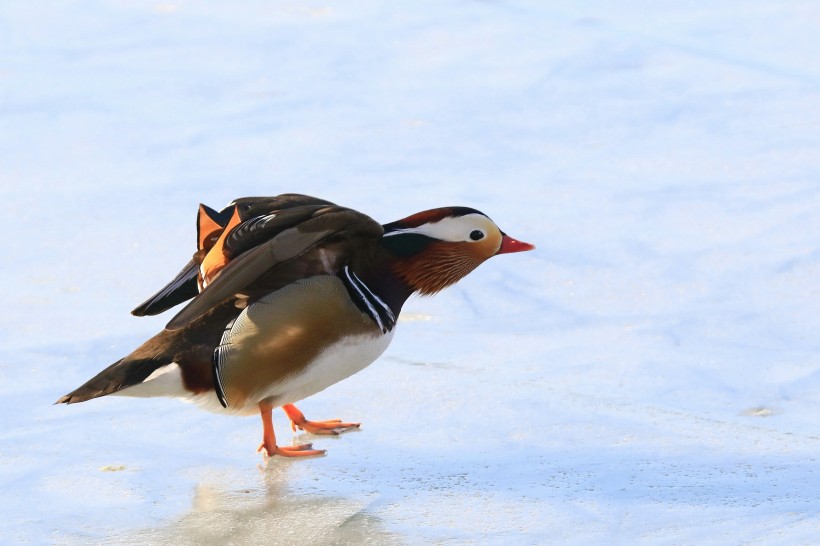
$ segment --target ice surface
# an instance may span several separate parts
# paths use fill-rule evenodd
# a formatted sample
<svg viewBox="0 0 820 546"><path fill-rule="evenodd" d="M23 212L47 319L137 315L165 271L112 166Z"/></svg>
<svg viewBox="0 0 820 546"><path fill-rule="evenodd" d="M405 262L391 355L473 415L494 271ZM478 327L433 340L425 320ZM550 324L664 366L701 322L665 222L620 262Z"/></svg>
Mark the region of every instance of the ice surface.
<svg viewBox="0 0 820 546"><path fill-rule="evenodd" d="M102 1L4 2L0 10L0 227L5 236L0 294L0 421L0 539L3 543L356 544L361 543L518 544L810 544L820 538L820 238L820 4L806 1L624 2L259 1L227 3ZM67 408L50 403L157 331L168 318L132 318L127 312L177 272L192 251L194 214L199 201L218 206L238 196L293 191L321 196L390 221L429 207L457 204L484 209L507 233L538 245L536 252L495 258L439 297L409 301L394 343L376 365L301 404L308 417L362 420L362 431L313 441L329 455L314 460L261 462L254 452L261 430L256 419L215 416L176 401L109 398ZM283 414L275 415L280 438L290 441Z"/></svg>

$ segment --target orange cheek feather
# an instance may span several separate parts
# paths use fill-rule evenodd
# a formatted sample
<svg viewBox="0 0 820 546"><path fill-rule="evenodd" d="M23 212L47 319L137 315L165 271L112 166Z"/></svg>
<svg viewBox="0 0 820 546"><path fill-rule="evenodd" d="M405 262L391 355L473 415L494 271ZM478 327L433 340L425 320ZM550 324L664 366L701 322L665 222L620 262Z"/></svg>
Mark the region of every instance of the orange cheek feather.
<svg viewBox="0 0 820 546"><path fill-rule="evenodd" d="M403 260L394 266L397 275L413 288L423 295L430 295L436 293L460 280L484 261L487 257L482 257L475 247L466 243L448 243L442 242L431 244L423 251L417 255Z"/></svg>

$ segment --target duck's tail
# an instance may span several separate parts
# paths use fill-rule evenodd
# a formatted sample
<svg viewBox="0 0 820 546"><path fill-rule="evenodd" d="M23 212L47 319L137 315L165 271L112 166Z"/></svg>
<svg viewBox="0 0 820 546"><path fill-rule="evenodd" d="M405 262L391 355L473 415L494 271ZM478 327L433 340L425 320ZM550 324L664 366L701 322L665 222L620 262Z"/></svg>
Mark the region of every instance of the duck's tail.
<svg viewBox="0 0 820 546"><path fill-rule="evenodd" d="M130 359L126 357L114 363L100 372L81 386L58 399L54 404L69 404L81 402L118 392L137 385L146 384L161 376L164 368L174 364L167 361L163 362L152 359Z"/></svg>

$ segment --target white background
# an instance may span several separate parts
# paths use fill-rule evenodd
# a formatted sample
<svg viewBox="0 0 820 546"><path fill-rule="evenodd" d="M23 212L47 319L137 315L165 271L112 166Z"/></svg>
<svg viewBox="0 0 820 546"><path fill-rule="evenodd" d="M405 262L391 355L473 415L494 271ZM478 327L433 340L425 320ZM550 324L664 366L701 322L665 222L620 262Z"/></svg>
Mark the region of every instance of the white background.
<svg viewBox="0 0 820 546"><path fill-rule="evenodd" d="M3 235L0 296L0 542L236 544L421 543L456 544L810 544L820 536L820 314L820 6L814 1L721 0L714 2L366 1L90 2L5 2L0 8L0 231ZM463 205L482 209L510 234L538 246L535 252L494 258L455 287L433 298L410 300L391 348L368 370L300 404L309 418L361 420L362 430L337 438L312 439L328 456L304 461L271 460L266 467L255 452L262 431L258 419L215 416L174 400L107 398L69 407L50 404L159 330L169 317L133 318L127 313L177 272L194 250L196 206L201 201L218 208L237 196L302 192L332 200L388 222L434 206ZM281 442L292 441L282 413L274 415Z"/></svg>

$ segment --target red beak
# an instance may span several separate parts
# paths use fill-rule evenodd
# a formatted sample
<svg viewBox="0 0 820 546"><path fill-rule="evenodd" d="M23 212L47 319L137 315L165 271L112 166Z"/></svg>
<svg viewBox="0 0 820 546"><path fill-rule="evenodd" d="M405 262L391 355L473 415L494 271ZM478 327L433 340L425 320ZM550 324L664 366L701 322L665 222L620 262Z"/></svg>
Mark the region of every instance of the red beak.
<svg viewBox="0 0 820 546"><path fill-rule="evenodd" d="M514 239L505 234L502 237L502 243L500 248L496 254L500 254L518 252L527 251L535 249L534 245Z"/></svg>

